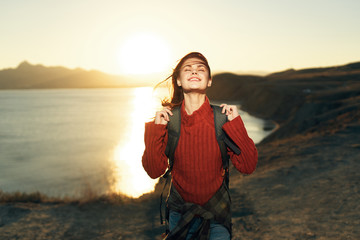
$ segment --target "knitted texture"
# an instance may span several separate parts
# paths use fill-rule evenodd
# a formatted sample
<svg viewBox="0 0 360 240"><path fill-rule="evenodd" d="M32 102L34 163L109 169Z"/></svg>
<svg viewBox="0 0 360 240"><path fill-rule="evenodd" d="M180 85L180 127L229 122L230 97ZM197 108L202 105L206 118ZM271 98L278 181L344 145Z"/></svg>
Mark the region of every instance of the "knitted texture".
<svg viewBox="0 0 360 240"><path fill-rule="evenodd" d="M181 108L181 127L180 138L174 156L174 164L172 172L172 177L173 183L179 193L185 201L201 205L205 204L215 193L219 188L223 181L223 172L221 155L215 134L213 113L208 98L201 107L190 115L187 114L183 104ZM145 150L142 160L143 166L150 177L155 178L160 177L166 170L168 166L168 162L165 151L167 140L167 132L166 125L155 124L153 121L145 124ZM257 151L253 142L248 136L242 120L240 116L224 124L223 129L241 150L241 154L237 155L230 151L229 152L230 157L233 164L240 172L250 174L255 170L257 162Z"/></svg>

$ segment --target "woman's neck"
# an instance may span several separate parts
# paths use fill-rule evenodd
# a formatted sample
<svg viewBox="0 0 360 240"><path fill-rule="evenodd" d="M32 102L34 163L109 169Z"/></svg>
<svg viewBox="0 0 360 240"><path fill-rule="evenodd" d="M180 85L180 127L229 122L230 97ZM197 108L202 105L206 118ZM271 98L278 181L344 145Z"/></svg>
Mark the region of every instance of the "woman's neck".
<svg viewBox="0 0 360 240"><path fill-rule="evenodd" d="M186 111L188 115L190 115L195 111L199 109L205 101L206 95L207 94L199 93L185 93L184 95L185 111Z"/></svg>

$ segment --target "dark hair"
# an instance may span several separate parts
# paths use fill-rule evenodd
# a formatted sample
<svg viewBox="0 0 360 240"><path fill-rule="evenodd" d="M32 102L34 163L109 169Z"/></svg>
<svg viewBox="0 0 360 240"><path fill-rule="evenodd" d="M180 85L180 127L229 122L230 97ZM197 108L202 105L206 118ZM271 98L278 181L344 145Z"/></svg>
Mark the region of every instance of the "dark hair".
<svg viewBox="0 0 360 240"><path fill-rule="evenodd" d="M181 104L184 98L183 91L181 87L177 85L177 80L180 75L180 71L182 66L186 60L192 58L196 58L202 61L202 62L207 68L209 72L209 78L211 78L211 72L210 67L207 60L201 53L197 52L192 52L185 55L182 59L181 58L170 76L163 81L156 85L155 88L161 84L167 81L171 78L171 87L172 89L170 101L169 99L163 99L162 102L162 106L168 106L172 108Z"/></svg>

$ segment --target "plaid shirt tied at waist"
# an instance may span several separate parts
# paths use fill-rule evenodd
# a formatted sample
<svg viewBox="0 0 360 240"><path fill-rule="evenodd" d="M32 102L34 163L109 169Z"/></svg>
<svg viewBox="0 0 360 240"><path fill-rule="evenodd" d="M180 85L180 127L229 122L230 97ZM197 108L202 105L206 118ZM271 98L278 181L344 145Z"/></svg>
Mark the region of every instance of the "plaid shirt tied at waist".
<svg viewBox="0 0 360 240"><path fill-rule="evenodd" d="M176 239L185 239L189 229L191 221L194 217L198 217L202 218L202 222L196 232L191 239L198 239L202 240L209 239L210 231L210 221L214 220L218 223L226 227L231 235L231 210L230 212L231 201L228 189L224 182L217 192L213 196L206 204L202 206L192 203L185 202L172 184L169 195L167 201L167 206L170 210L178 212L182 214L182 216L176 227L169 233L165 239L169 240Z"/></svg>

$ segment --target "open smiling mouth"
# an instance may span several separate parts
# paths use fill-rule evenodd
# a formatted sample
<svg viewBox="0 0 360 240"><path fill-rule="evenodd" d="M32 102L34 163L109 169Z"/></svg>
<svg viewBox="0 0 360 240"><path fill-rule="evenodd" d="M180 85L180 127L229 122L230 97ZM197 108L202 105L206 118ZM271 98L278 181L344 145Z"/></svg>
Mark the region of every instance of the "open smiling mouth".
<svg viewBox="0 0 360 240"><path fill-rule="evenodd" d="M201 81L201 79L196 77L193 77L188 80L190 81Z"/></svg>

